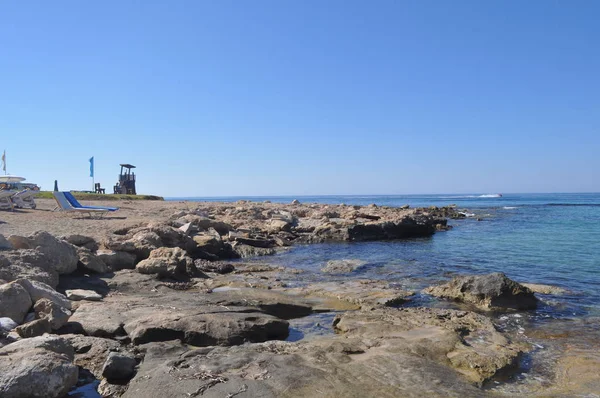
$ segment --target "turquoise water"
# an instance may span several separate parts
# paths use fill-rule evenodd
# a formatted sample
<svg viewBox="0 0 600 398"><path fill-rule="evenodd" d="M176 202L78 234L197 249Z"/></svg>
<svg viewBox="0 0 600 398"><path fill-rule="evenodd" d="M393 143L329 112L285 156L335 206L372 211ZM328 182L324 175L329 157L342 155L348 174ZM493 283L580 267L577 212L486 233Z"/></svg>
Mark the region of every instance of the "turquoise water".
<svg viewBox="0 0 600 398"><path fill-rule="evenodd" d="M307 271L297 282L302 283L325 278L319 269L330 259L359 259L365 261L365 265L350 277L386 279L408 289L417 290L459 274L477 274L501 271L517 281L555 285L567 289L570 293L556 297L546 297L547 306L538 311L560 317L600 316L600 194L505 194L499 197L493 194L474 194L470 195L337 196L185 198L198 201L234 201L242 199L257 201L288 202L295 198L304 203L356 204L363 205L374 203L378 205L397 206L405 205L422 206L455 204L475 216L462 220L451 220L452 230L435 234L432 238L387 242L343 243L299 246L279 255L257 259L259 261L301 268Z"/></svg>

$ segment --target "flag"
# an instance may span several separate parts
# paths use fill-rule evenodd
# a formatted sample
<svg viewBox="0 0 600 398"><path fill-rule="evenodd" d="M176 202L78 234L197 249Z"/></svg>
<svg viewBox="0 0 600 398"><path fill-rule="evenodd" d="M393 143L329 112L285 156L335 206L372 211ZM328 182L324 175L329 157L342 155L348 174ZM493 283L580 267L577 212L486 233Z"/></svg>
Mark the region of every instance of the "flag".
<svg viewBox="0 0 600 398"><path fill-rule="evenodd" d="M4 151L1 159L2 161L2 168L5 173L6 173L6 158L5 149Z"/></svg>
<svg viewBox="0 0 600 398"><path fill-rule="evenodd" d="M90 177L94 177L94 158L93 156L89 159L90 165Z"/></svg>

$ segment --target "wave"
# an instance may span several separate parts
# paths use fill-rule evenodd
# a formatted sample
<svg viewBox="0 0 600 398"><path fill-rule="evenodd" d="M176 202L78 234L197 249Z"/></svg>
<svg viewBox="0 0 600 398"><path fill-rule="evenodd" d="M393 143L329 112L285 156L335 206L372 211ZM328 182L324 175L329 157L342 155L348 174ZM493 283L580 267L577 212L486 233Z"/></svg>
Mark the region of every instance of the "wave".
<svg viewBox="0 0 600 398"><path fill-rule="evenodd" d="M504 207L503 208L503 209L508 210L516 209L519 207L511 206L506 206Z"/></svg>
<svg viewBox="0 0 600 398"><path fill-rule="evenodd" d="M498 198L503 196L500 194L486 194L478 196L480 198Z"/></svg>
<svg viewBox="0 0 600 398"><path fill-rule="evenodd" d="M545 206L554 206L573 207L600 207L600 204L596 203L547 203L549 204L545 204Z"/></svg>

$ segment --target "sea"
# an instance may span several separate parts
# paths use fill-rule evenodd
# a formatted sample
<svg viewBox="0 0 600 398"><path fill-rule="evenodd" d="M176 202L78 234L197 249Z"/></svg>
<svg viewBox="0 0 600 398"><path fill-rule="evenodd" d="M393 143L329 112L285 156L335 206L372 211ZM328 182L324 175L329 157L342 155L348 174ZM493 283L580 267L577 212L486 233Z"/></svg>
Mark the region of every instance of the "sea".
<svg viewBox="0 0 600 398"><path fill-rule="evenodd" d="M455 205L469 217L461 220L449 220L452 230L440 232L429 238L382 242L338 243L298 246L278 255L260 258L260 262L269 262L316 272L329 260L342 259L358 259L367 263L354 276L364 278L383 278L414 289L424 287L431 282L447 279L458 274L482 274L501 271L514 280L531 283L549 284L567 289L565 313L600 316L600 193L512 194L490 194L443 195L303 196L179 198L168 198L174 200L235 202L242 199L259 202L268 200L277 203L288 203L295 199L303 203L362 205L427 207Z"/></svg>
<svg viewBox="0 0 600 398"><path fill-rule="evenodd" d="M550 361L559 350L547 351L548 346L557 342L548 335L559 335L566 330L597 341L600 336L600 193L509 194L482 193L459 195L399 195L252 197L171 198L175 200L232 202L243 200L288 203L295 199L303 203L315 203L361 205L428 207L454 205L468 216L464 219L448 221L453 229L425 238L381 242L331 243L296 246L280 254L252 259L263 263L276 264L304 270L295 283L299 285L322 280L357 278L382 279L404 289L417 292L410 305L441 306L446 305L420 292L423 288L446 281L457 275L503 272L511 279L521 282L552 285L564 289L562 294L540 295L542 303L537 310L520 313L496 314L494 319L499 329L527 338L537 349L523 359L522 370L514 379L512 384L502 383L501 391L515 394L533 391L552 377L547 366L541 366L539 362ZM334 276L319 271L328 261L342 259L360 260L366 264L350 275Z"/></svg>

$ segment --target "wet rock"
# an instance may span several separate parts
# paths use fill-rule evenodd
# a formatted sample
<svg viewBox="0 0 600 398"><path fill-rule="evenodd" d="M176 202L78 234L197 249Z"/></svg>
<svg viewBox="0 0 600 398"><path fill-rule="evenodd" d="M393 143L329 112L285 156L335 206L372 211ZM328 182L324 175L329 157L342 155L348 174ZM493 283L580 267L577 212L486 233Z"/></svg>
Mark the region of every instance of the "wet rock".
<svg viewBox="0 0 600 398"><path fill-rule="evenodd" d="M403 308L399 309L383 309L366 312L346 312L334 320L334 327L347 338L358 338L381 342L380 347L386 346L390 349L424 357L443 365L449 365L465 376L470 381L479 385L500 373L516 369L523 347L512 343L503 335L496 330L492 322L486 317L472 312L423 308Z"/></svg>
<svg viewBox="0 0 600 398"><path fill-rule="evenodd" d="M8 281L13 281L20 278L24 278L43 282L55 288L60 280L57 272L49 259L44 254L32 249L23 249L25 250L2 251L0 255L0 279Z"/></svg>
<svg viewBox="0 0 600 398"><path fill-rule="evenodd" d="M212 272L220 274L227 274L235 271L235 267L229 263L217 263L209 262L205 260L195 260L195 264L197 268L201 271L206 272Z"/></svg>
<svg viewBox="0 0 600 398"><path fill-rule="evenodd" d="M179 248L160 248L152 251L148 259L141 261L136 265L136 269L139 273L146 274L156 274L160 277L178 279L186 279L192 277L208 277L204 274L197 270L192 259L187 256L186 252Z"/></svg>
<svg viewBox="0 0 600 398"><path fill-rule="evenodd" d="M79 247L77 251L79 259L79 265L81 269L85 272L101 273L105 273L109 271L109 267L99 258L95 255L88 249L84 247Z"/></svg>
<svg viewBox="0 0 600 398"><path fill-rule="evenodd" d="M235 242L232 246L233 250L239 258L246 258L258 256L262 256L275 254L276 250L273 248L261 248L239 243L240 242Z"/></svg>
<svg viewBox="0 0 600 398"><path fill-rule="evenodd" d="M39 300L44 298L50 300L58 305L67 309L71 309L71 302L62 294L56 291L50 286L44 283L33 280L22 279L18 279L16 282L26 289L30 296L33 304Z"/></svg>
<svg viewBox="0 0 600 398"><path fill-rule="evenodd" d="M52 330L57 330L64 326L68 321L68 320L71 315L71 311L64 307L63 307L48 299L42 298L34 303L34 309L37 319L47 319L49 323Z"/></svg>
<svg viewBox="0 0 600 398"><path fill-rule="evenodd" d="M433 235L435 231L435 225L439 222L431 222L428 218L420 219L407 217L395 222L389 221L374 223L357 224L348 228L348 239L351 241L364 241L387 240L402 239L414 237L425 237Z"/></svg>
<svg viewBox="0 0 600 398"><path fill-rule="evenodd" d="M0 317L7 317L18 323L22 323L33 303L30 295L24 287L14 281L0 286Z"/></svg>
<svg viewBox="0 0 600 398"><path fill-rule="evenodd" d="M75 246L63 240L58 239L52 235L44 231L39 231L27 237L22 237L13 235L8 238L16 249L35 249L39 252L43 253L54 269L60 274L68 274L74 272L77 268L77 264L78 260L77 251Z"/></svg>
<svg viewBox="0 0 600 398"><path fill-rule="evenodd" d="M509 279L502 273L493 273L488 275L466 276L460 276L456 277L451 281L445 284L425 289L426 293L437 297L449 299L462 302L474 304L480 308L488 310L499 309L512 309L519 310L536 309L538 301L531 290L516 282Z"/></svg>
<svg viewBox="0 0 600 398"><path fill-rule="evenodd" d="M29 338L43 335L45 333L51 333L51 327L48 319L37 319L19 326L14 330L23 338Z"/></svg>
<svg viewBox="0 0 600 398"><path fill-rule="evenodd" d="M557 286L547 285L541 284L525 283L521 283L521 285L529 289L535 293L541 294L552 295L562 295L567 293L567 290Z"/></svg>
<svg viewBox="0 0 600 398"><path fill-rule="evenodd" d="M78 368L72 363L73 355L73 350L64 339L53 336L44 336L17 341L0 349L0 395L4 398L21 398L25 397L38 398L61 398L77 383L78 375Z"/></svg>
<svg viewBox="0 0 600 398"><path fill-rule="evenodd" d="M101 301L103 297L97 292L92 290L76 289L72 289L70 290L66 290L66 294L69 300L78 301L84 300L87 301Z"/></svg>
<svg viewBox="0 0 600 398"><path fill-rule="evenodd" d="M321 268L321 271L325 273L338 274L345 273L349 273L357 270L364 266L366 262L356 259L345 259L341 260L331 260L327 262L325 266Z"/></svg>
<svg viewBox="0 0 600 398"><path fill-rule="evenodd" d="M135 373L135 367L137 366L137 362L134 356L129 354L116 352L111 352L108 356L102 370L102 375L109 381L125 381L131 379Z"/></svg>
<svg viewBox="0 0 600 398"><path fill-rule="evenodd" d="M320 304L321 307L332 310L350 310L358 308L367 309L384 306L397 306L409 301L413 293L392 287L388 282L382 281L363 279L342 281L312 283L304 287L295 289L290 289L290 291L308 297L320 297L329 298L328 302Z"/></svg>
<svg viewBox="0 0 600 398"><path fill-rule="evenodd" d="M270 248L274 246L273 242L269 239L259 238L253 238L237 237L236 236L235 241L241 244L242 244L258 248Z"/></svg>
<svg viewBox="0 0 600 398"><path fill-rule="evenodd" d="M136 257L134 254L125 251L103 250L98 250L96 253L97 258L106 264L112 271L116 271L124 269L135 269Z"/></svg>

